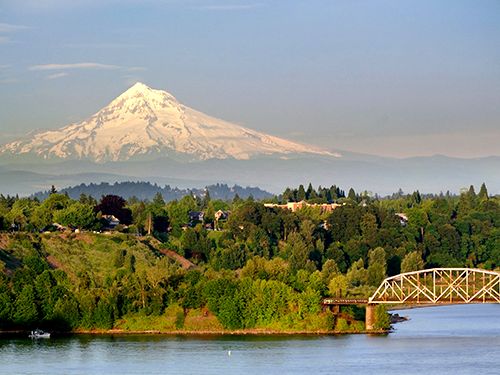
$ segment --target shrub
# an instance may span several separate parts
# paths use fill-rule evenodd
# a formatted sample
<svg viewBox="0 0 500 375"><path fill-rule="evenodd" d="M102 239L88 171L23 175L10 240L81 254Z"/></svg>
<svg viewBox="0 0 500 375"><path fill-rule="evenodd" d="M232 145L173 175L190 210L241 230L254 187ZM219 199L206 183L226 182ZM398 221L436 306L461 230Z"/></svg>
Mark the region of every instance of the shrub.
<svg viewBox="0 0 500 375"><path fill-rule="evenodd" d="M349 330L349 324L346 320L342 318L338 318L337 323L335 329L337 331L345 332Z"/></svg>
<svg viewBox="0 0 500 375"><path fill-rule="evenodd" d="M351 329L357 332L361 332L366 330L365 323L361 321L358 321L353 324L351 324Z"/></svg>
<svg viewBox="0 0 500 375"><path fill-rule="evenodd" d="M387 314L387 309L385 305L381 304L380 304L376 306L375 313L375 320L374 327L380 329L389 329L390 327L390 320L388 312Z"/></svg>

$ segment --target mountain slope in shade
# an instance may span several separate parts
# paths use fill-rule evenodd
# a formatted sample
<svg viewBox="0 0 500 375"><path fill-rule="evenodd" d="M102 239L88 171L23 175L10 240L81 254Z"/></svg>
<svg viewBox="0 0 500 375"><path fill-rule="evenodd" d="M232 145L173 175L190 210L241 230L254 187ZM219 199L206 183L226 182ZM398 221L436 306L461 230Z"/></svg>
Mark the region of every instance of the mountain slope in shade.
<svg viewBox="0 0 500 375"><path fill-rule="evenodd" d="M334 156L342 156L322 149L304 145L262 133L209 116L181 104L171 95L164 91L152 89L141 83L137 83L102 110L84 121L55 130L32 133L25 139L12 142L0 147L0 155L21 156L48 159L86 159L96 162L136 160L148 160L160 157L168 157L182 161L198 161L216 158L250 159L262 155L277 155L284 157L294 154L314 154Z"/></svg>

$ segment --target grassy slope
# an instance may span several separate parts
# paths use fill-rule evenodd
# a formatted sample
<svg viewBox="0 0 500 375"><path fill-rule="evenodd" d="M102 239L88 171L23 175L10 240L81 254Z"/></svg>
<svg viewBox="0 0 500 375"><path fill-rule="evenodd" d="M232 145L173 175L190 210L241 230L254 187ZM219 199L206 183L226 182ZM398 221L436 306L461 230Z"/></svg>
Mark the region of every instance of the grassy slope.
<svg viewBox="0 0 500 375"><path fill-rule="evenodd" d="M158 249L159 241L140 239L130 235L117 234L113 235L93 234L69 234L53 233L40 235L23 234L19 235L0 234L0 263L0 269L12 275L14 269L23 267L23 261L29 256L37 256L47 261L52 269L62 269L68 273L76 284L78 274L83 270L87 271L98 285L102 285L107 276L112 276L116 273L115 260L117 251L125 251L128 256L133 255L135 259L135 267L138 272L152 265L158 258L169 255L165 249ZM228 333L213 315L205 309L200 309L183 311L180 307L174 305L161 316L127 316L116 322L114 329L123 332L181 332L204 333ZM241 333L295 333L299 332L320 333L326 333L324 313L317 316L312 316L300 321L296 321L291 325L280 325L237 331ZM195 267L192 263L176 254L170 254L172 259L179 262L184 268Z"/></svg>
<svg viewBox="0 0 500 375"><path fill-rule="evenodd" d="M114 263L115 258L118 251L125 251L128 256L133 255L135 259L135 266L138 271L152 265L156 258L166 255L188 267L195 266L190 262L176 254L166 254L165 251L160 251L157 247L159 243L155 240L140 239L130 235L117 234L113 235L95 234L77 234L54 233L50 234L34 235L28 234L14 235L0 234L0 259L5 265L4 272L11 274L17 268L22 268L24 259L29 256L37 256L47 261L52 269L63 269L73 277L84 269L96 278L96 282L114 274L116 270Z"/></svg>

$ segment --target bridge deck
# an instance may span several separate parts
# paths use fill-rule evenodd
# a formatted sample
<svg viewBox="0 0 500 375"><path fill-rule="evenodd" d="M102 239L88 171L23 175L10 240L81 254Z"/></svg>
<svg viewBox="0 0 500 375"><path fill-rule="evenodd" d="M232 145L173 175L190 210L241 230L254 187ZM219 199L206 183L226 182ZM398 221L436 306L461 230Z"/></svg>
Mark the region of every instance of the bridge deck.
<svg viewBox="0 0 500 375"><path fill-rule="evenodd" d="M366 298L328 298L323 300L323 305L345 305L364 304L368 304L368 299Z"/></svg>

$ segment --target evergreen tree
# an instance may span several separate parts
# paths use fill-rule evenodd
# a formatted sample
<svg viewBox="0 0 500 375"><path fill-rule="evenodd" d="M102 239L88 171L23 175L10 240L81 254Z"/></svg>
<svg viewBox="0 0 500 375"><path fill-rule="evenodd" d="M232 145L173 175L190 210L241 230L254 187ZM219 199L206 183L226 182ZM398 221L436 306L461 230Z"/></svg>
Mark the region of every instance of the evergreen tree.
<svg viewBox="0 0 500 375"><path fill-rule="evenodd" d="M412 206L415 206L420 204L421 200L421 196L418 190L412 194L410 201Z"/></svg>
<svg viewBox="0 0 500 375"><path fill-rule="evenodd" d="M470 200L472 201L473 200L477 197L476 196L475 190L473 185L470 185L470 187L468 191L467 195L469 199Z"/></svg>
<svg viewBox="0 0 500 375"><path fill-rule="evenodd" d="M82 204L88 204L88 198L87 196L83 191L80 195L78 202Z"/></svg>
<svg viewBox="0 0 500 375"><path fill-rule="evenodd" d="M353 188L350 188L348 195L348 198L354 201L356 201L356 194Z"/></svg>
<svg viewBox="0 0 500 375"><path fill-rule="evenodd" d="M312 183L309 183L308 187L306 191L305 196L306 200L310 199L311 194L314 190L312 186Z"/></svg>
<svg viewBox="0 0 500 375"><path fill-rule="evenodd" d="M291 189L287 187L284 193L283 192L282 200L282 204L286 204L286 203L294 201L294 197L293 193Z"/></svg>
<svg viewBox="0 0 500 375"><path fill-rule="evenodd" d="M306 199L306 193L303 185L301 184L297 192L296 199L297 202L300 202Z"/></svg>
<svg viewBox="0 0 500 375"><path fill-rule="evenodd" d="M239 193L235 193L233 200L232 199L232 204L234 204L239 203L239 202L241 199L239 195L237 194Z"/></svg>
<svg viewBox="0 0 500 375"><path fill-rule="evenodd" d="M479 194L477 196L477 200L480 201L487 199L488 199L488 194L487 189L485 184L484 182L481 186Z"/></svg>
<svg viewBox="0 0 500 375"><path fill-rule="evenodd" d="M210 193L208 189L206 189L206 193L203 199L202 204L202 209L204 209L208 208L209 204L211 200Z"/></svg>
<svg viewBox="0 0 500 375"><path fill-rule="evenodd" d="M158 206L163 207L167 204L166 203L161 192L157 192L153 199L153 201L152 203Z"/></svg>
<svg viewBox="0 0 500 375"><path fill-rule="evenodd" d="M338 188L334 185L329 189L330 199L330 204L332 200L335 200L341 197L339 195L338 192Z"/></svg>

